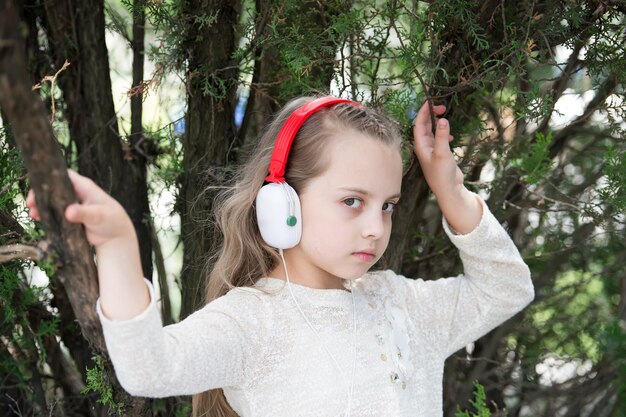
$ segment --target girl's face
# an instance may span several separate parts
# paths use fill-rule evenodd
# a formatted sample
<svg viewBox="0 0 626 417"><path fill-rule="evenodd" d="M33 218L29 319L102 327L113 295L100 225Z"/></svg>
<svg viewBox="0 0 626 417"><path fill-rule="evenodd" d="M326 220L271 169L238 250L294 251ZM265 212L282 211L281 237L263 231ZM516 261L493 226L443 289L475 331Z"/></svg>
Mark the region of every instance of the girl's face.
<svg viewBox="0 0 626 417"><path fill-rule="evenodd" d="M327 171L309 181L299 196L301 201L303 229L301 242L290 251L289 257L294 267L288 262L288 267L295 272L293 281L316 288L343 288L342 279L356 279L368 271L384 253L389 241L392 223L391 218L393 209L399 198L402 178L402 162L399 150L353 130L348 130L339 138L333 139L326 150L329 163Z"/></svg>

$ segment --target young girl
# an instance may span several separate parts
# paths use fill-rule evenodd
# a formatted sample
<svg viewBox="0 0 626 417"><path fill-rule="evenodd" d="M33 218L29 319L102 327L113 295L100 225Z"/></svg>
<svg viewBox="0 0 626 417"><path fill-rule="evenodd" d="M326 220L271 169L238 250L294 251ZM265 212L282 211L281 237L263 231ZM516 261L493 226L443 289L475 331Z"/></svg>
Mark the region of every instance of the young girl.
<svg viewBox="0 0 626 417"><path fill-rule="evenodd" d="M402 176L401 139L391 122L373 110L354 102L304 97L289 102L272 123L232 185L217 202L217 222L225 238L208 279L206 305L176 325L162 326L153 285L142 277L137 240L132 224L120 205L88 179L69 171L80 202L66 207L67 220L84 223L88 238L97 250L100 295L96 307L118 379L127 392L137 396L158 397L193 394L194 416L409 416L442 417L442 381L445 358L523 309L535 297L528 269L508 235L479 196L467 190L448 144L450 138L448 120L439 118L434 136L431 132L429 105L422 106L414 125L414 148L426 179L442 211L444 230L460 252L465 274L437 280L408 279L391 271L369 271L387 248L391 232L392 212L400 197ZM267 182L277 181L268 197L258 191ZM27 201L33 217L38 218L32 192ZM433 110L439 117L446 109L436 105ZM282 211L287 218L272 223ZM281 182L283 177L296 193Z"/></svg>

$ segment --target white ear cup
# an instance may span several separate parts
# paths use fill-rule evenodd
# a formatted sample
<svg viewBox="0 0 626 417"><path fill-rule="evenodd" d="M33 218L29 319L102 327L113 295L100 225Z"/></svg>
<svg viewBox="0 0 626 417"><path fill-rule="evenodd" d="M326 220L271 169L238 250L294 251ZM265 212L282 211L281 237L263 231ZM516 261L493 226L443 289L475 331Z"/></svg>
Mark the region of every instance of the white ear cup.
<svg viewBox="0 0 626 417"><path fill-rule="evenodd" d="M258 193L256 199L256 209L257 221L262 237L267 244L278 249L287 249L295 246L300 242L302 231L301 209L299 199L294 189L286 183L282 183L270 183L263 186Z"/></svg>

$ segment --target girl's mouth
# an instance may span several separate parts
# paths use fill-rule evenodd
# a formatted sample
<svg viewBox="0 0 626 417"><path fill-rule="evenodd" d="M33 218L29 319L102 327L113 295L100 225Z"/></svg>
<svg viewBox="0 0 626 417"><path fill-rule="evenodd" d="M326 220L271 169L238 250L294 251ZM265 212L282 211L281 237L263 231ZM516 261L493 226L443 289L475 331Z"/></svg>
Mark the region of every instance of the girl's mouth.
<svg viewBox="0 0 626 417"><path fill-rule="evenodd" d="M368 261L366 262L372 261L375 257L375 255L371 253L363 252L357 252L352 254L362 261Z"/></svg>

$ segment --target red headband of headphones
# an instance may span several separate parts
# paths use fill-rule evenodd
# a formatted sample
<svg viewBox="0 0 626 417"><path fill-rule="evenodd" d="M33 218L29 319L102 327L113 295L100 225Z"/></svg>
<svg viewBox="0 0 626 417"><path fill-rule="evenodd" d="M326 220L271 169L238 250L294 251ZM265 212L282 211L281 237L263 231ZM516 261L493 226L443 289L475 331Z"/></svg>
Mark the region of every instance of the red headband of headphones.
<svg viewBox="0 0 626 417"><path fill-rule="evenodd" d="M310 116L321 108L340 103L349 103L360 107L360 103L351 100L332 97L322 97L305 104L294 111L289 117L279 132L274 148L269 169L269 174L266 178L266 182L271 182L278 183L285 182L284 175L288 155L295 136L302 125Z"/></svg>

